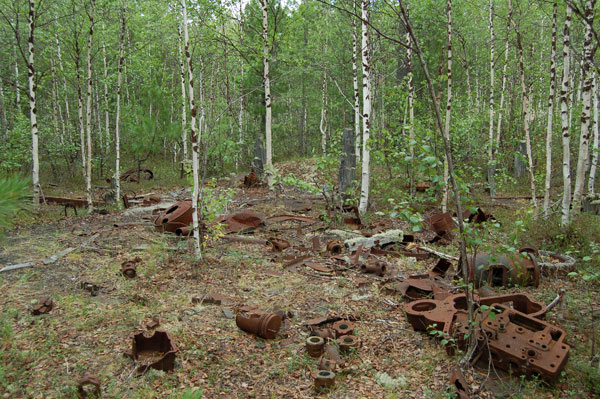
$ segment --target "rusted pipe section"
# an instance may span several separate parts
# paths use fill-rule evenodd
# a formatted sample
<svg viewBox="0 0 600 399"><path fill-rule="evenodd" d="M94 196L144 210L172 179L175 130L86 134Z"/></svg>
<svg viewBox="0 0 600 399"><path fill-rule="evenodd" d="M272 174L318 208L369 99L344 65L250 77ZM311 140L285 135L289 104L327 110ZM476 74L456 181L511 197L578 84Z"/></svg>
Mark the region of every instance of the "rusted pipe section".
<svg viewBox="0 0 600 399"><path fill-rule="evenodd" d="M327 251L335 255L338 255L342 253L343 249L343 244L341 241L337 240L333 240L329 242L328 243L326 247Z"/></svg>
<svg viewBox="0 0 600 399"><path fill-rule="evenodd" d="M335 333L336 338L338 338L345 335L349 335L353 333L354 327L354 323L345 320L341 320L333 324L333 329Z"/></svg>
<svg viewBox="0 0 600 399"><path fill-rule="evenodd" d="M94 375L88 374L82 377L79 381L77 390L78 398L82 399L90 397L91 398L100 398L101 396L100 382L98 377ZM87 390L86 387L91 387Z"/></svg>
<svg viewBox="0 0 600 399"><path fill-rule="evenodd" d="M381 276L385 275L386 271L386 265L384 262L378 261L369 262L369 263L361 265L361 272L365 273L376 274L379 276Z"/></svg>
<svg viewBox="0 0 600 399"><path fill-rule="evenodd" d="M121 266L121 272L125 277L132 278L136 277L137 271L136 272L137 266L137 261L134 261L128 260L124 262L123 262Z"/></svg>
<svg viewBox="0 0 600 399"><path fill-rule="evenodd" d="M327 388L332 388L335 384L335 375L332 371L324 370L320 370L316 372L315 381L315 389L320 390Z"/></svg>
<svg viewBox="0 0 600 399"><path fill-rule="evenodd" d="M325 342L323 338L318 336L309 336L306 341L306 348L307 352L311 357L316 358L320 357L324 351Z"/></svg>
<svg viewBox="0 0 600 399"><path fill-rule="evenodd" d="M252 307L245 306L245 307L240 308L236 316L236 324L242 330L265 339L273 339L277 334L281 326L282 320L280 316L275 313L268 312L264 312Z"/></svg>
<svg viewBox="0 0 600 399"><path fill-rule="evenodd" d="M345 335L338 338L338 342L339 344L340 350L342 353L346 353L350 352L350 350L354 348L358 348L359 344L359 341L357 337L353 335Z"/></svg>

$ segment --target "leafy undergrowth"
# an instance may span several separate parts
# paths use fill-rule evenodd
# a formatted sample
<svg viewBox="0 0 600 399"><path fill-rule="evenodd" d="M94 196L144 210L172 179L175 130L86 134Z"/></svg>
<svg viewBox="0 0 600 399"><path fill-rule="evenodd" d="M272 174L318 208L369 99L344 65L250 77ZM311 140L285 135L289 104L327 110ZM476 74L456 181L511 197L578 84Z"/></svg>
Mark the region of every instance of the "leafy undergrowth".
<svg viewBox="0 0 600 399"><path fill-rule="evenodd" d="M201 262L193 262L191 241L157 233L150 225L131 224L118 227L114 224L140 221L122 213L61 218L57 221L39 222L9 233L0 254L0 261L6 264L40 260L70 246L76 246L98 232L98 239L53 264L0 273L0 392L4 398L76 398L76 383L86 373L98 374L105 398L310 398L446 398L455 395L448 387L448 375L459 358L447 356L443 347L429 335L414 332L406 320L401 297L384 293L381 287L382 278L362 275L350 267L330 276L319 274L305 265L285 269L279 256L302 253L301 247L311 247L310 235L334 226L336 219L324 211L324 202L316 196L282 184L273 196L261 188L244 191L234 178L218 186L237 186L235 199L228 205L231 211L248 207L267 216L292 213L286 208L289 200L304 199L312 204L307 216L327 215L319 222L299 228L295 222L264 226L253 234L257 237L283 237L294 246L277 255L268 246L209 239ZM539 300L550 302L561 287L566 289L566 300L547 317L566 330L572 349L564 374L554 387L479 369L467 377L474 388L481 388L480 397L527 398L592 397L599 391L598 370L588 366L592 336L590 308L598 309L597 286L581 280L545 278L539 288L521 288ZM304 321L324 315L351 315L357 319L355 333L360 339L362 347L347 356L332 391L315 393L312 375L318 364L303 350L308 331ZM147 330L146 323L156 316L161 321L158 328L171 333L179 350L173 372L150 371L136 378L134 363L122 353L130 348L132 334ZM294 314L274 340L261 340L238 329L230 314L242 305L255 305L265 310L282 309ZM417 261L407 258L388 259L391 272L403 275L429 270L435 260ZM48 315L32 316L29 310L37 298L49 294L57 305ZM230 303L219 306L194 304L191 298L217 292L230 298ZM127 280L119 272L121 262L140 256L137 278ZM83 281L99 285L96 297L80 287ZM323 264L330 262L326 256L315 256L313 262ZM388 227L409 228L404 224L393 220ZM368 278L368 284L359 286L359 278ZM453 245L439 250L455 253ZM287 169L298 172L291 163Z"/></svg>

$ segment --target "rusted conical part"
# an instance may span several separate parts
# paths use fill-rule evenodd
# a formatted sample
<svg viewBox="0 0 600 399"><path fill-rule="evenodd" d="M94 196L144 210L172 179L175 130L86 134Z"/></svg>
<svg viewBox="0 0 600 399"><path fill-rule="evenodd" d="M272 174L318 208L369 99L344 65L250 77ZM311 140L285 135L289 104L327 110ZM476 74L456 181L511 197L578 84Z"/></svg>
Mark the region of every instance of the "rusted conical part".
<svg viewBox="0 0 600 399"><path fill-rule="evenodd" d="M268 313L253 309L243 308L236 314L236 323L239 328L247 332L266 339L273 339L277 334L281 326L282 320L280 316L274 313Z"/></svg>
<svg viewBox="0 0 600 399"><path fill-rule="evenodd" d="M342 336L352 334L354 329L354 323L350 322L346 320L341 320L333 324L333 329L335 332L336 338Z"/></svg>
<svg viewBox="0 0 600 399"><path fill-rule="evenodd" d="M386 266L385 263L381 262L375 262L364 265L361 266L361 271L364 273L372 273L381 276L385 275L386 270Z"/></svg>
<svg viewBox="0 0 600 399"><path fill-rule="evenodd" d="M346 335L338 338L339 347L341 352L345 353L349 352L351 348L356 348L359 346L359 342L357 337L352 335Z"/></svg>
<svg viewBox="0 0 600 399"><path fill-rule="evenodd" d="M306 341L306 349L309 356L316 358L320 357L323 354L325 342L323 338L318 336L309 336Z"/></svg>
<svg viewBox="0 0 600 399"><path fill-rule="evenodd" d="M316 372L315 381L315 388L318 390L325 388L332 388L335 384L335 375L332 371L324 370L320 370Z"/></svg>

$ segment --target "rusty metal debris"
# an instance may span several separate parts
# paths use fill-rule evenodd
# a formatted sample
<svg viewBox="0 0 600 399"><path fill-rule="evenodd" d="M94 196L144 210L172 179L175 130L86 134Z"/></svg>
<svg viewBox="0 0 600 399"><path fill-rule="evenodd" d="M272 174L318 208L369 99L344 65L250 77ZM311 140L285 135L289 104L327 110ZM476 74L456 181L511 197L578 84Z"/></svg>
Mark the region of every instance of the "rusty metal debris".
<svg viewBox="0 0 600 399"><path fill-rule="evenodd" d="M331 340L335 339L336 335L336 333L333 329L329 328L323 328L321 329L313 330L312 333L326 340Z"/></svg>
<svg viewBox="0 0 600 399"><path fill-rule="evenodd" d="M275 313L261 311L253 307L245 306L240 308L236 316L236 324L242 330L266 339L273 339L277 334L281 326L282 318Z"/></svg>
<svg viewBox="0 0 600 399"><path fill-rule="evenodd" d="M248 188L260 186L261 182L256 173L254 168L252 168L250 173L249 174L244 176L243 179L243 183L244 187Z"/></svg>
<svg viewBox="0 0 600 399"><path fill-rule="evenodd" d="M231 299L223 295L216 293L210 293L202 297L192 297L192 303L205 305L209 304L218 305L222 305L231 302Z"/></svg>
<svg viewBox="0 0 600 399"><path fill-rule="evenodd" d="M425 219L425 223L431 231L432 230L437 236L431 241L439 241L443 244L450 243L454 238L453 230L457 228L456 224L449 213L448 212L444 213L435 213Z"/></svg>
<svg viewBox="0 0 600 399"><path fill-rule="evenodd" d="M414 300L429 297L435 294L447 293L450 287L446 282L427 278L412 277L404 279L399 283L396 284L394 290L399 292L406 300Z"/></svg>
<svg viewBox="0 0 600 399"><path fill-rule="evenodd" d="M491 214L484 211L480 208L476 208L478 209L474 212L476 213L471 213L469 210L465 210L465 212L463 216L469 223L479 224L485 222L489 220L495 220L494 216Z"/></svg>
<svg viewBox="0 0 600 399"><path fill-rule="evenodd" d="M343 251L343 245L341 241L337 240L332 240L327 243L326 247L327 251L335 255L341 254Z"/></svg>
<svg viewBox="0 0 600 399"><path fill-rule="evenodd" d="M450 376L450 384L455 387L457 394L459 399L470 399L471 397L469 391L469 387L462 371L460 368L454 368Z"/></svg>
<svg viewBox="0 0 600 399"><path fill-rule="evenodd" d="M54 305L54 301L49 297L44 297L39 300L37 305L35 305L32 309L32 314L35 315L47 314L48 313L53 309Z"/></svg>
<svg viewBox="0 0 600 399"><path fill-rule="evenodd" d="M319 370L326 370L330 371L335 372L336 366L337 365L335 361L331 359L324 357L322 357L319 363Z"/></svg>
<svg viewBox="0 0 600 399"><path fill-rule="evenodd" d="M319 336L309 336L306 341L306 349L309 356L316 358L320 357L324 351L325 342L323 338Z"/></svg>
<svg viewBox="0 0 600 399"><path fill-rule="evenodd" d="M81 281L80 285L83 290L89 291L92 296L96 296L99 289L98 285L94 283L89 282Z"/></svg>
<svg viewBox="0 0 600 399"><path fill-rule="evenodd" d="M158 217L153 222L156 229L161 232L169 232L181 235L185 232L189 232L188 227L192 222L192 218L193 214L192 209L192 199L187 199L176 203L158 215Z"/></svg>
<svg viewBox="0 0 600 399"><path fill-rule="evenodd" d="M291 246L289 241L285 239L281 238L273 237L269 237L268 241L272 246L273 251L277 252L281 252L285 249L289 248Z"/></svg>
<svg viewBox="0 0 600 399"><path fill-rule="evenodd" d="M354 229L358 230L362 224L357 205L343 205L341 209L342 213L343 221L345 225Z"/></svg>
<svg viewBox="0 0 600 399"><path fill-rule="evenodd" d="M335 337L339 337L352 334L355 326L354 323L350 322L346 320L340 320L336 322L335 322L332 327L335 332Z"/></svg>
<svg viewBox="0 0 600 399"><path fill-rule="evenodd" d="M338 365L342 364L342 359L336 346L332 344L327 344L325 347L325 354L324 356L332 360Z"/></svg>
<svg viewBox="0 0 600 399"><path fill-rule="evenodd" d="M431 183L428 181L425 181L417 183L415 187L417 192L424 192L431 187Z"/></svg>
<svg viewBox="0 0 600 399"><path fill-rule="evenodd" d="M348 353L351 349L356 348L358 348L359 344L359 341L357 337L353 335L345 335L338 338L339 348L340 346L340 351L343 353Z"/></svg>
<svg viewBox="0 0 600 399"><path fill-rule="evenodd" d="M300 222L312 223L316 223L317 221L318 220L310 217L298 215L277 215L279 216L274 216L267 218L265 222L268 224L272 224L279 223L292 220Z"/></svg>
<svg viewBox="0 0 600 399"><path fill-rule="evenodd" d="M330 267L323 265L312 263L308 263L307 266L316 271L322 273L332 273L334 270Z"/></svg>
<svg viewBox="0 0 600 399"><path fill-rule="evenodd" d="M131 353L125 353L132 357L139 365L136 370L138 374L142 374L150 368L165 371L171 371L174 367L174 361L178 350L169 333L162 331L155 331L151 337L146 337L143 333L139 333L133 336Z"/></svg>
<svg viewBox="0 0 600 399"><path fill-rule="evenodd" d="M132 168L126 171L120 176L120 180L124 181L133 182L138 182L138 174L144 178L144 179L149 180L153 179L154 175L151 169L147 167L143 166L138 168Z"/></svg>
<svg viewBox="0 0 600 399"><path fill-rule="evenodd" d="M483 252L467 256L467 260L468 280L474 283L476 288L485 285L495 287L516 285L523 286L531 285L535 287L539 285L540 272L536 257L528 248L524 248L523 252L516 254L504 254L493 256L487 253ZM459 276L463 276L460 267L457 272Z"/></svg>
<svg viewBox="0 0 600 399"><path fill-rule="evenodd" d="M242 211L232 214L219 217L216 222L224 224L225 233L236 233L255 229L264 224L265 217L262 215L250 210L242 210Z"/></svg>
<svg viewBox="0 0 600 399"><path fill-rule="evenodd" d="M40 203L51 203L56 204L63 205L74 208L79 207L88 207L87 199L82 197L80 198L72 198L53 196L45 196L40 198ZM104 201L92 201L94 206L102 206L106 204ZM66 207L65 210L66 213Z"/></svg>
<svg viewBox="0 0 600 399"><path fill-rule="evenodd" d="M100 382L98 376L90 374L86 374L80 379L78 383L77 392L78 398L82 399L90 397L91 398L101 398L101 393Z"/></svg>
<svg viewBox="0 0 600 399"><path fill-rule="evenodd" d="M317 390L321 390L325 388L332 388L335 384L335 375L332 371L326 370L320 370L316 372L315 381L315 387Z"/></svg>
<svg viewBox="0 0 600 399"><path fill-rule="evenodd" d="M384 276L387 268L385 262L374 260L376 261L370 261L369 263L361 265L361 272L366 273L376 274L379 276Z"/></svg>
<svg viewBox="0 0 600 399"><path fill-rule="evenodd" d="M121 272L125 277L132 278L136 277L137 271L137 265L140 261L140 258L135 258L134 260L130 260L124 261L121 265Z"/></svg>
<svg viewBox="0 0 600 399"><path fill-rule="evenodd" d="M550 251L539 250L539 261L538 265L542 274L552 276L561 276L566 274L575 270L576 259L568 255Z"/></svg>

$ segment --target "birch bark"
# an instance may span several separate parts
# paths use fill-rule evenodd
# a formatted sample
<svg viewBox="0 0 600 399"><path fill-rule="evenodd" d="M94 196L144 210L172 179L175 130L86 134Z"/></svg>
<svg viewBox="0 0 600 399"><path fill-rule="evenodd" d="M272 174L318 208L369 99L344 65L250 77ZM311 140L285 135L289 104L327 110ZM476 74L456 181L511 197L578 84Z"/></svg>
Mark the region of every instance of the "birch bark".
<svg viewBox="0 0 600 399"><path fill-rule="evenodd" d="M489 131L488 154L488 183L491 197L495 195L494 172L494 60L495 55L494 41L495 41L493 20L494 6L493 0L489 0L489 19L490 41L490 85L489 108Z"/></svg>
<svg viewBox="0 0 600 399"><path fill-rule="evenodd" d="M360 154L361 138L360 115L360 104L358 80L358 71L357 64L358 52L357 35L356 30L357 30L355 18L352 18L352 25L353 47L352 60L353 82L354 104L354 119L355 141L355 151L357 164L360 163L361 156ZM353 10L356 10L356 0L353 0Z"/></svg>
<svg viewBox="0 0 600 399"><path fill-rule="evenodd" d="M39 180L39 157L38 134L37 114L36 91L36 87L34 79L35 70L34 63L34 47L35 17L35 5L34 0L29 0L28 24L29 26L28 49L28 87L29 93L30 119L32 143L32 173L33 195L33 200L34 206L39 206L40 187Z"/></svg>
<svg viewBox="0 0 600 399"><path fill-rule="evenodd" d="M445 122L445 126L444 133L446 140L450 141L450 123L452 99L452 0L447 0L446 6L447 18L447 36L448 40L447 51L447 98ZM449 172L447 155L444 156L444 175L442 207L442 212L447 212L448 204L448 197L449 189L448 184Z"/></svg>
<svg viewBox="0 0 600 399"><path fill-rule="evenodd" d="M549 217L550 195L552 168L552 144L554 100L555 94L556 66L556 53L557 31L557 3L554 1L553 8L552 41L551 46L550 77L550 85L548 101L546 140L546 165L545 188L543 208L544 216Z"/></svg>
<svg viewBox="0 0 600 399"><path fill-rule="evenodd" d="M570 31L572 8L567 4L565 20L563 31L563 71L560 102L561 104L561 122L562 140L563 160L562 164L563 180L563 194L561 223L563 227L569 224L570 220L571 186L570 161L570 143L569 104L570 80Z"/></svg>
<svg viewBox="0 0 600 399"><path fill-rule="evenodd" d="M268 38L268 7L267 0L260 0L262 8L262 26L263 48L263 65L264 69L263 73L265 94L265 106L266 110L265 125L265 135L266 159L265 172L268 186L270 191L273 189L273 173L274 173L272 161L272 134L271 130L272 126L272 109L270 83L269 60L270 56Z"/></svg>
<svg viewBox="0 0 600 399"><path fill-rule="evenodd" d="M361 0L362 35L361 48L362 60L363 80L362 84L363 88L363 112L362 157L361 188L361 193L359 205L359 214L365 214L368 207L369 192L370 174L369 166L370 160L370 151L368 147L370 129L371 107L371 91L370 68L369 34L368 29L369 15L368 10L369 0Z"/></svg>
<svg viewBox="0 0 600 399"><path fill-rule="evenodd" d="M594 137L594 141L588 181L588 192L593 195L595 191L595 179L597 171L599 154L600 127L599 126L599 112L598 108L599 104L598 97L598 84L596 75L594 76L593 83L593 96L594 118L594 125L593 129Z"/></svg>
<svg viewBox="0 0 600 399"><path fill-rule="evenodd" d="M92 152L91 122L92 100L92 48L94 28L94 22L95 0L90 0L91 10L88 14L90 24L87 47L87 86L86 109L86 137L87 141L86 150L86 196L88 208L88 212L91 213L93 209L93 205L91 193L91 176L92 172L91 168Z"/></svg>

